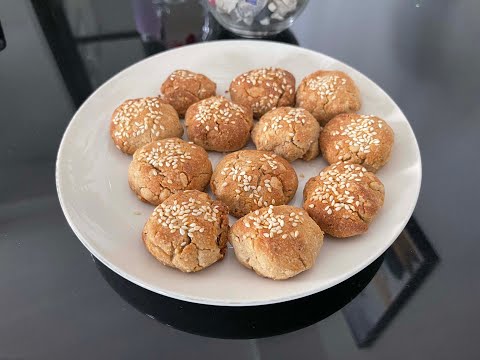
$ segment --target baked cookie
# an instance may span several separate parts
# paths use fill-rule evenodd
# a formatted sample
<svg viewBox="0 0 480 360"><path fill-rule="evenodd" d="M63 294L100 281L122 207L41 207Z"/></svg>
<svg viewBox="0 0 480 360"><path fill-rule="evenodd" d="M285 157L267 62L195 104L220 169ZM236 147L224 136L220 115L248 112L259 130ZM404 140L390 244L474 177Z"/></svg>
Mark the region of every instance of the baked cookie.
<svg viewBox="0 0 480 360"><path fill-rule="evenodd" d="M182 137L183 133L183 128L179 120L177 113L173 107L167 104L157 97L148 97L144 98L132 99L124 101L113 113L110 124L110 134L116 147L125 153L132 154L139 148L153 141L173 137Z"/></svg>
<svg viewBox="0 0 480 360"><path fill-rule="evenodd" d="M294 169L289 162L271 152L252 150L243 150L225 156L217 165L211 179L210 186L215 196L229 206L230 214L238 218L254 210L271 205L282 205L288 203L294 196L298 186L298 179Z"/></svg>
<svg viewBox="0 0 480 360"><path fill-rule="evenodd" d="M290 278L302 272L311 268L314 264L323 242L323 233L319 226L301 209L292 206L284 205L266 207L250 213L243 217L232 226L229 233L229 241L233 245L236 257L243 265L254 270L259 275L277 280Z"/></svg>
<svg viewBox="0 0 480 360"><path fill-rule="evenodd" d="M177 138L171 138L152 142L137 150L134 154L128 170L128 180L130 187L136 194L140 200L156 205L161 203L172 194L184 190L204 190L210 179L212 172L212 165L205 150L202 148Z"/></svg>
<svg viewBox="0 0 480 360"><path fill-rule="evenodd" d="M192 105L187 111L185 117L185 121L188 137L191 141L207 150L221 152L227 152L239 150L245 146L249 139L253 123L252 115L250 110L240 105L236 104L221 96L217 96L203 100Z"/></svg>
<svg viewBox="0 0 480 360"><path fill-rule="evenodd" d="M296 106L308 110L319 122L323 126L331 119L338 114L359 111L361 104L359 90L351 78L346 74L340 71L334 71L322 70L313 73L304 78L297 89L296 96Z"/></svg>
<svg viewBox="0 0 480 360"><path fill-rule="evenodd" d="M252 139L258 150L270 150L286 159L290 162L300 158L304 160L311 160L317 157L319 153L318 140L321 128L317 121L309 112L302 108L280 107L266 113L255 126L252 132Z"/></svg>
<svg viewBox="0 0 480 360"><path fill-rule="evenodd" d="M370 223L383 205L384 199L384 187L380 180L373 174L360 165L338 163L324 168L319 175L308 180L304 189L304 208L326 234L341 238L353 236L366 232Z"/></svg>
<svg viewBox="0 0 480 360"><path fill-rule="evenodd" d="M320 136L319 141L323 156L330 164L340 161L347 163L360 164L364 166L367 170L375 172L388 162L394 141L394 134L392 129L384 120L372 115L359 115L351 113L338 115L331 120L325 127Z"/></svg>
<svg viewBox="0 0 480 360"><path fill-rule="evenodd" d="M254 118L259 118L267 112L277 107L286 106L293 106L295 101L295 78L291 73L285 70L278 68L268 67L249 71L238 76L231 82L229 91L232 101L248 107L252 109Z"/></svg>
<svg viewBox="0 0 480 360"><path fill-rule="evenodd" d="M193 104L199 101L215 95L216 93L216 84L205 75L196 73L186 70L177 70L170 74L161 87L162 99L174 107L178 114L183 117L188 108Z"/></svg>
<svg viewBox="0 0 480 360"><path fill-rule="evenodd" d="M159 261L165 265L176 268L184 272L194 272L202 270L225 257L229 226L227 207L219 201L214 201L205 193L195 190L181 191L171 195L155 209L144 226L142 237L147 250Z"/></svg>

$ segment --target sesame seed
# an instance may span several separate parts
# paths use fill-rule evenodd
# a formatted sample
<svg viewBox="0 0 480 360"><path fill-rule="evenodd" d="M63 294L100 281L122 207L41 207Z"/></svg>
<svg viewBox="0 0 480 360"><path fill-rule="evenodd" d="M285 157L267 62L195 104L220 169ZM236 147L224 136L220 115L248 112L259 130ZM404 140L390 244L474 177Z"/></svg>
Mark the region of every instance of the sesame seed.
<svg viewBox="0 0 480 360"><path fill-rule="evenodd" d="M158 141L154 145L141 150L138 159L146 162L158 169L164 166L168 168L171 167L175 170L180 163L186 162L181 160L191 159L191 155L189 151L184 148L180 139L166 139L168 140Z"/></svg>
<svg viewBox="0 0 480 360"><path fill-rule="evenodd" d="M322 100L327 101L327 99L330 101L336 99L336 94L340 87L346 84L346 80L336 75L321 75L308 79L306 82L306 87L311 90L316 92L320 96Z"/></svg>
<svg viewBox="0 0 480 360"><path fill-rule="evenodd" d="M195 231L202 232L206 230L202 227L197 223L197 217L202 216L207 222L214 223L218 220L214 211L217 208L212 208L209 202L202 205L203 203L190 197L188 201L184 201L179 204L176 199L173 203L164 202L155 209L154 215L158 217L157 222L170 230L170 233L174 233L178 231L180 235L184 236L188 234L190 237Z"/></svg>
<svg viewBox="0 0 480 360"><path fill-rule="evenodd" d="M278 168L279 164L275 155L262 154L262 156L259 160L263 163L259 166L247 158L237 158L234 164L227 165L219 172L223 177L222 188L230 184L237 186L234 190L237 199L242 196L245 199L251 199L252 202L259 207L268 206L277 203L278 200L273 198L264 199L261 191L266 192L273 193L273 189L270 178L266 178L267 175L273 174L274 170ZM261 177L253 176L252 171L258 170L261 166Z"/></svg>
<svg viewBox="0 0 480 360"><path fill-rule="evenodd" d="M289 234L283 234L286 223L292 224L292 226L297 226L302 223L303 223L303 219L299 217L291 217L277 212L271 204L268 208L264 208L259 211L258 214L251 214L247 216L247 219L253 223L254 229L258 230L262 233L264 237L268 238L272 238L277 235L281 235L281 238L285 239ZM295 232L291 232L292 236L294 236ZM243 220L245 225L247 220Z"/></svg>
<svg viewBox="0 0 480 360"><path fill-rule="evenodd" d="M365 115L358 116L354 116L350 118L350 122L345 126L339 127L342 131L341 133L337 131L334 136L338 135L343 137L343 140L337 141L335 147L339 152L339 160L348 159L351 157L345 157L346 154L351 152L356 153L362 158L367 154L371 152L371 145L380 145L380 139L375 136L378 135L377 128L381 128L381 120L373 116Z"/></svg>
<svg viewBox="0 0 480 360"><path fill-rule="evenodd" d="M366 170L362 166L350 164L337 163L328 167L321 172L318 177L319 183L308 198L314 203L309 204L308 208L313 208L315 203L328 204L320 207L329 215L333 213L332 209L337 212L343 210L352 213L357 209L353 205L354 202L358 207L359 202L355 197L348 189L353 181L361 181L363 174Z"/></svg>
<svg viewBox="0 0 480 360"><path fill-rule="evenodd" d="M263 96L255 97L251 107L254 112L265 112L277 106L279 99L286 93L293 94L293 89L291 85L286 86L288 74L283 69L268 67L250 71L239 76L233 81L238 85L247 84L255 87L264 84L268 89L267 93Z"/></svg>
<svg viewBox="0 0 480 360"><path fill-rule="evenodd" d="M214 129L216 131L220 131L220 125L225 124L235 124L235 120L232 120L234 115L241 118L248 123L247 114L243 107L228 100L220 95L203 100L197 104L197 112L194 116L193 119L202 125L206 131L210 131L210 129Z"/></svg>
<svg viewBox="0 0 480 360"><path fill-rule="evenodd" d="M115 110L115 114L112 120L113 125L115 129L113 133L114 137L121 139L129 139L143 135L151 126L151 133L157 137L159 134L155 124L162 120L164 115L159 109L164 105L158 97L146 97L146 98L127 100ZM164 130L163 125L160 125L160 129Z"/></svg>

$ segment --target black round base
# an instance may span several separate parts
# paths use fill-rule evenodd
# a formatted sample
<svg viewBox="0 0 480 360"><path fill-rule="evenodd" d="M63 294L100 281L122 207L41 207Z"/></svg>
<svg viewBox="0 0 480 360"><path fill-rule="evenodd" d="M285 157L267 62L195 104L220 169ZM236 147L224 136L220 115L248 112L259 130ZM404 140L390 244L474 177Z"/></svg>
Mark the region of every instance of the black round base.
<svg viewBox="0 0 480 360"><path fill-rule="evenodd" d="M189 333L218 338L236 338L241 339L265 337L282 334L303 328L322 320L342 308L360 293L371 280L384 260L382 256L362 271L343 282L331 288L304 298L276 304L258 306L236 307L204 305L186 302L163 296L145 289L121 277L93 257L94 261L102 275L114 290L131 305L140 311L164 324Z"/></svg>

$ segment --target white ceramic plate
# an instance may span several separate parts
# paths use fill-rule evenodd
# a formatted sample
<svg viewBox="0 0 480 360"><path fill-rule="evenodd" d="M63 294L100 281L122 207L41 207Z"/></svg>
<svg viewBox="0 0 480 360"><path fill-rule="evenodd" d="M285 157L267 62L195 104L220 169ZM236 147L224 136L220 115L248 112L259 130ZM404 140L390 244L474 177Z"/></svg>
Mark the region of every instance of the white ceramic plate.
<svg viewBox="0 0 480 360"><path fill-rule="evenodd" d="M87 99L72 119L65 133L59 150L56 171L57 190L62 208L72 229L89 251L107 266L123 277L145 288L170 297L197 303L232 306L247 306L276 303L306 296L329 288L352 276L370 264L388 248L404 228L414 209L421 183L421 162L417 142L408 121L393 100L378 86L356 70L328 56L298 47L272 42L242 41L221 41L183 47L156 55L131 66L109 80ZM303 77L317 69L337 69L347 72L358 85L362 96L361 113L378 115L388 121L395 133L395 144L390 162L377 173L385 185L386 195L384 207L366 234L348 239L338 240L327 237L314 268L286 281L274 281L260 277L237 262L231 248L224 260L199 273L187 274L161 265L146 251L141 240L141 230L154 207L138 201L127 185L127 169L131 158L116 149L109 136L109 121L111 113L125 99L158 94L160 85L174 69L187 69L206 74L218 84L218 94L224 94L231 80L243 71L266 66L278 66L293 72L298 84ZM316 175L326 164L322 157L310 162L297 161L293 163L299 176L299 188L291 204L301 207L303 187L308 178ZM221 154L210 153L213 166L219 161Z"/></svg>

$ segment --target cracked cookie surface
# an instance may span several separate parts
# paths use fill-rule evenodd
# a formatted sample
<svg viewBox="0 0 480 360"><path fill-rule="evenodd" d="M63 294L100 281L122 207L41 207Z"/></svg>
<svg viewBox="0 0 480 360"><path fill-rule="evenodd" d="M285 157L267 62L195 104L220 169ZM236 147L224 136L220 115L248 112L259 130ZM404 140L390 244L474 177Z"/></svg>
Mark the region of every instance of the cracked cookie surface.
<svg viewBox="0 0 480 360"><path fill-rule="evenodd" d="M296 107L304 108L312 114L322 126L326 125L330 119L339 114L359 111L361 104L359 90L351 78L343 72L339 71L320 70L309 75L302 80L296 92Z"/></svg>
<svg viewBox="0 0 480 360"><path fill-rule="evenodd" d="M177 113L174 108L157 97L146 97L144 98L130 99L125 101L116 109L112 115L110 125L110 134L116 147L123 152L128 154L132 154L139 148L153 141L173 137L181 137L184 132Z"/></svg>
<svg viewBox="0 0 480 360"><path fill-rule="evenodd" d="M369 171L375 172L385 165L389 159L394 141L394 133L390 126L383 120L378 117L371 115L345 114L341 114L332 119L325 127L320 135L319 140L320 147L324 158L331 164L341 161L347 163L363 165Z"/></svg>
<svg viewBox="0 0 480 360"><path fill-rule="evenodd" d="M254 117L258 119L267 112L277 107L288 106L293 106L295 101L295 78L291 73L283 69L277 68L267 67L249 71L238 76L232 80L229 90L232 101L248 107L252 109Z"/></svg>
<svg viewBox="0 0 480 360"><path fill-rule="evenodd" d="M258 150L269 150L291 162L297 159L311 160L317 157L319 153L319 149L318 140L321 128L318 122L309 112L301 108L281 107L268 112L263 115L252 131L252 139Z"/></svg>
<svg viewBox="0 0 480 360"><path fill-rule="evenodd" d="M289 278L311 268L314 264L323 243L323 233L319 226L312 220L304 210L292 206L285 205L281 206L272 206L259 209L244 216L233 225L229 233L229 240L234 248L237 259L246 267L252 269L259 275L277 280Z"/></svg>
<svg viewBox="0 0 480 360"><path fill-rule="evenodd" d="M183 117L188 108L193 104L199 101L216 95L216 84L203 74L196 73L186 70L177 70L170 74L161 87L162 99L174 107L178 114Z"/></svg>
<svg viewBox="0 0 480 360"><path fill-rule="evenodd" d="M271 152L256 150L243 150L225 156L218 164L215 169L210 182L210 186L215 196L229 206L230 214L238 218L252 211L271 205L280 205L287 204L295 195L298 185L298 180L295 170L288 161Z"/></svg>
<svg viewBox="0 0 480 360"><path fill-rule="evenodd" d="M132 189L140 200L150 203L154 205L158 205L172 194L184 190L204 190L210 179L212 172L212 166L207 153L204 149L200 147L177 138L170 138L157 141L150 143L139 149L135 152L131 163L128 170L128 180L130 188Z"/></svg>
<svg viewBox="0 0 480 360"><path fill-rule="evenodd" d="M308 180L304 189L304 208L324 232L335 237L343 238L361 234L367 231L369 225L383 205L384 201L384 187L380 180L373 174L360 165L338 163L324 168L319 175Z"/></svg>
<svg viewBox="0 0 480 360"><path fill-rule="evenodd" d="M227 250L228 232L229 228L228 209L222 202L213 200L205 193L195 190L188 190L175 193L169 197L153 211L145 225L142 234L142 238L147 249L155 258L165 265L176 268L184 272L194 272L202 270L220 260L225 256Z"/></svg>
<svg viewBox="0 0 480 360"><path fill-rule="evenodd" d="M201 101L192 105L187 111L185 117L188 139L207 150L221 152L227 152L239 150L245 146L250 137L250 132L253 126L253 120L251 110L242 106L236 104L221 96L216 96Z"/></svg>

